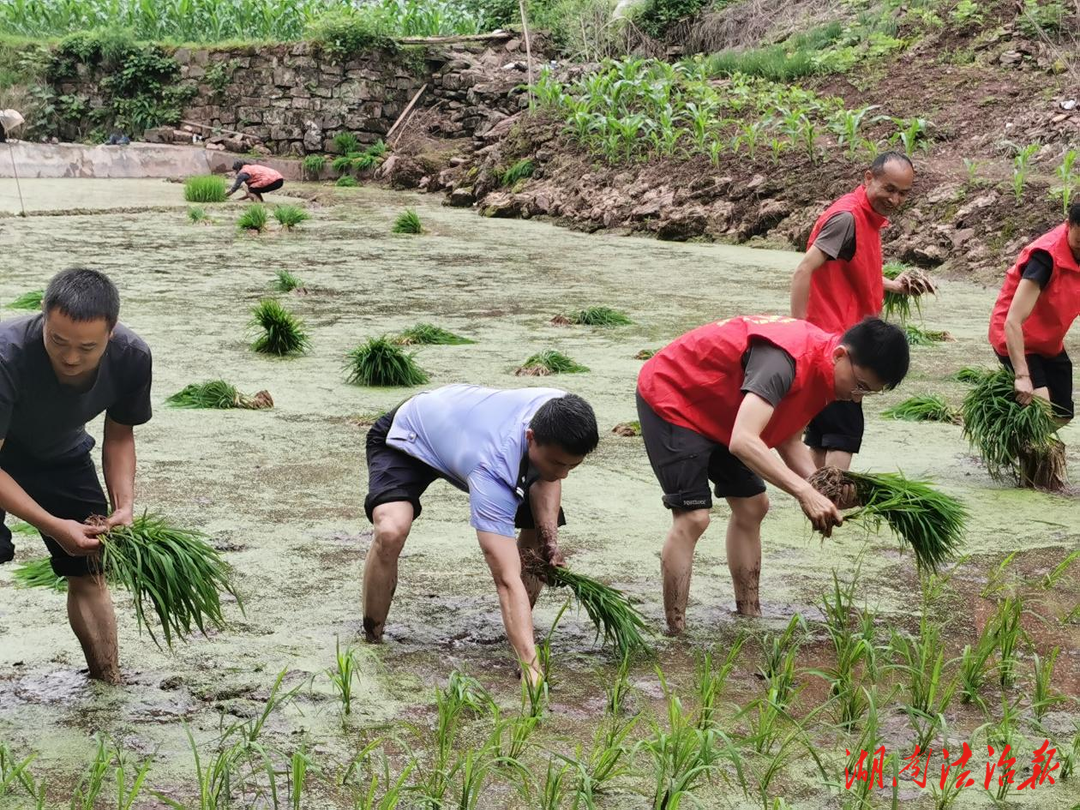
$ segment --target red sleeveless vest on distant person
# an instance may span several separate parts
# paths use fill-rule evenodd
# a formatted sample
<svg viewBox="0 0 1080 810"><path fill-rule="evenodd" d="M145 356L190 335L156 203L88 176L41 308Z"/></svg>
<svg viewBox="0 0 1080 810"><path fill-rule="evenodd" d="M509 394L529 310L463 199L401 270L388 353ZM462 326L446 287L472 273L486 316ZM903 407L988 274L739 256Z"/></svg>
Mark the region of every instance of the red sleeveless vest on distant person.
<svg viewBox="0 0 1080 810"><path fill-rule="evenodd" d="M1007 274L992 314L988 339L999 355L1008 355L1005 333L1005 323L1010 306L1023 273L1024 268L1034 250L1045 250L1052 256L1053 268L1050 281L1042 291L1030 315L1023 325L1025 352L1048 357L1056 356L1064 350L1064 339L1072 324L1080 314L1080 264L1073 255L1067 240L1068 224L1064 223L1025 247Z"/></svg>
<svg viewBox="0 0 1080 810"><path fill-rule="evenodd" d="M275 170L269 167L256 164L247 164L240 170L249 175L248 187L252 189L259 189L271 184L284 178L281 174Z"/></svg>
<svg viewBox="0 0 1080 810"><path fill-rule="evenodd" d="M638 390L643 399L663 419L701 434L716 442L729 445L736 415L744 396L741 389L744 378L742 359L753 338L761 338L783 349L794 358L796 374L792 387L779 403L761 437L768 447L774 447L801 431L814 416L835 399L832 353L840 338L803 321L781 316L757 316L736 318L702 326L678 338L645 363L639 375Z"/></svg>
<svg viewBox="0 0 1080 810"><path fill-rule="evenodd" d="M871 208L864 186L836 200L818 219L808 241L812 245L827 220L838 212L850 212L854 218L856 247L854 256L848 261L836 259L829 260L812 273L806 320L826 331L841 334L867 316L880 315L884 300L880 232L889 222Z"/></svg>

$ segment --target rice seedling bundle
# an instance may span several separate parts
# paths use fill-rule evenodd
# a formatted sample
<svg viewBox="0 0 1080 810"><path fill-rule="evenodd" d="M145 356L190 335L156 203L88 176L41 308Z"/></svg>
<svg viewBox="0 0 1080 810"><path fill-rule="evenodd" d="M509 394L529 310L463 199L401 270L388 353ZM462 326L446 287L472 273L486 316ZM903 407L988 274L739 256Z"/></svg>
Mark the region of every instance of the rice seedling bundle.
<svg viewBox="0 0 1080 810"><path fill-rule="evenodd" d="M21 295L8 304L8 308L20 310L40 310L44 296L44 290L34 290Z"/></svg>
<svg viewBox="0 0 1080 810"><path fill-rule="evenodd" d="M971 385L978 385L995 373L995 369L990 369L983 367L978 367L968 366L960 369L949 377L958 382Z"/></svg>
<svg viewBox="0 0 1080 810"><path fill-rule="evenodd" d="M623 313L606 306L594 306L572 313L569 317L569 322L574 324L605 327L626 325L633 324L632 320Z"/></svg>
<svg viewBox="0 0 1080 810"><path fill-rule="evenodd" d="M658 351L654 349L643 349L634 355L635 359L642 360L647 360L652 358Z"/></svg>
<svg viewBox="0 0 1080 810"><path fill-rule="evenodd" d="M912 548L918 567L932 571L955 554L961 546L968 512L960 501L935 489L926 482L910 479L898 473L857 473L824 466L808 479L817 490L837 503L843 502L853 486L857 510L845 517L845 524L852 522L876 530L884 523L902 541Z"/></svg>
<svg viewBox="0 0 1080 810"><path fill-rule="evenodd" d="M290 229L311 218L309 213L299 206L288 204L280 204L274 207L273 212L274 217L285 230Z"/></svg>
<svg viewBox="0 0 1080 810"><path fill-rule="evenodd" d="M282 356L304 353L309 348L310 342L305 330L303 322L274 299L265 299L253 308L252 326L261 331L252 344L252 349L257 352Z"/></svg>
<svg viewBox="0 0 1080 810"><path fill-rule="evenodd" d="M463 345L476 343L475 341L458 335L440 327L429 323L419 323L405 330L393 338L393 342L399 345Z"/></svg>
<svg viewBox="0 0 1080 810"><path fill-rule="evenodd" d="M45 557L26 562L13 570L13 576L17 586L25 588L40 587L49 588L58 592L65 592L67 588L67 577L57 576L52 568L51 558Z"/></svg>
<svg viewBox="0 0 1080 810"><path fill-rule="evenodd" d="M593 578L564 567L546 566L547 579L553 586L568 588L596 627L596 637L613 646L622 657L639 652L651 655L652 649L646 638L649 631L644 617L622 592Z"/></svg>
<svg viewBox="0 0 1080 810"><path fill-rule="evenodd" d="M341 132L333 138L334 149L340 154L345 155L358 151L360 146L358 138L352 132Z"/></svg>
<svg viewBox="0 0 1080 810"><path fill-rule="evenodd" d="M277 291L285 293L295 291L302 292L306 292L306 286L304 282L288 271L283 269L279 269L276 274L275 280L273 286Z"/></svg>
<svg viewBox="0 0 1080 810"><path fill-rule="evenodd" d="M422 233L423 229L421 221L417 213L412 209L406 209L395 221L391 232L398 234L406 234L417 235Z"/></svg>
<svg viewBox="0 0 1080 810"><path fill-rule="evenodd" d="M894 318L902 325L906 324L914 311L921 319L921 308L920 297L922 293L911 295L885 291L882 313L883 319L890 320ZM883 274L885 278L894 280L902 274L906 273L913 281L913 288L926 291L933 291L932 283L925 273L916 268L910 268L901 263L891 262L884 265Z"/></svg>
<svg viewBox="0 0 1080 810"><path fill-rule="evenodd" d="M947 403L944 398L938 395L919 395L908 399L881 412L883 417L908 421L931 421L958 424L962 422L959 410Z"/></svg>
<svg viewBox="0 0 1080 810"><path fill-rule="evenodd" d="M530 356L516 372L517 376L545 376L562 373L581 373L589 371L588 367L581 365L563 353L553 350L548 350Z"/></svg>
<svg viewBox="0 0 1080 810"><path fill-rule="evenodd" d="M347 382L359 385L389 387L405 387L426 384L430 377L415 363L414 354L407 353L384 336L371 339L349 352L346 366Z"/></svg>
<svg viewBox="0 0 1080 810"><path fill-rule="evenodd" d="M313 177L317 178L325 169L327 161L325 156L320 154L312 154L305 157L301 163L303 172L306 177Z"/></svg>
<svg viewBox="0 0 1080 810"><path fill-rule="evenodd" d="M258 203L254 203L246 208L237 220L237 227L240 229L260 233L265 229L269 218L266 208L262 205Z"/></svg>
<svg viewBox="0 0 1080 810"><path fill-rule="evenodd" d="M135 519L131 526L117 526L100 536L102 543L101 570L108 581L131 592L139 629L145 628L155 644L161 645L149 619L151 612L156 615L165 644L171 648L174 639L185 640L197 630L205 636L209 627L224 629L227 625L222 611L220 597L222 593L232 594L243 609L241 600L231 584L229 568L216 550L197 532L175 528L158 516L146 514Z"/></svg>
<svg viewBox="0 0 1080 810"><path fill-rule="evenodd" d="M641 427L639 421L636 420L617 424L612 430L613 434L623 437L635 437L641 435Z"/></svg>
<svg viewBox="0 0 1080 810"><path fill-rule="evenodd" d="M184 186L184 200L191 203L220 203L226 201L226 182L224 178L218 175L193 176L186 180Z"/></svg>
<svg viewBox="0 0 1080 810"><path fill-rule="evenodd" d="M335 187L350 188L354 188L359 185L358 181L353 177L348 175L344 175L335 182Z"/></svg>
<svg viewBox="0 0 1080 810"><path fill-rule="evenodd" d="M969 392L963 403L964 436L979 453L993 479L1000 481L1010 481L1021 486L1061 490L1067 481L1065 463L1064 446L1056 437L1057 427L1050 403L1040 398L1034 398L1028 406L1021 405L1015 398L1014 373L1005 367L988 375Z"/></svg>
<svg viewBox="0 0 1080 810"><path fill-rule="evenodd" d="M200 206L189 206L187 210L188 218L192 224L211 224L206 210Z"/></svg>
<svg viewBox="0 0 1080 810"><path fill-rule="evenodd" d="M228 382L219 379L190 385L166 399L166 403L175 408L222 409L267 409L273 407L273 400L268 391L263 390L251 397L240 392Z"/></svg>

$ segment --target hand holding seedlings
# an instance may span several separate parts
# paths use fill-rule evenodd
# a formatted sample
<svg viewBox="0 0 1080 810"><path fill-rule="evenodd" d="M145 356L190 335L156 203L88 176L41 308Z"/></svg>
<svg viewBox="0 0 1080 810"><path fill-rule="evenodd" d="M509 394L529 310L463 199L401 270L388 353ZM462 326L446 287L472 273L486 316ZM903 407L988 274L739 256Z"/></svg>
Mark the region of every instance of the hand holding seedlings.
<svg viewBox="0 0 1080 810"><path fill-rule="evenodd" d="M1014 388L1016 396L1016 400L1022 405L1027 406L1031 403L1034 390L1029 373L1015 376L1014 383Z"/></svg>
<svg viewBox="0 0 1080 810"><path fill-rule="evenodd" d="M79 557L96 555L101 549L101 541L97 538L107 530L104 525L90 525L74 520L58 520L53 526L49 527L48 533L69 555Z"/></svg>
<svg viewBox="0 0 1080 810"><path fill-rule="evenodd" d="M842 525L843 519L836 504L817 490L811 485L806 488L798 499L801 508L816 530L822 533L824 537L831 537L832 527Z"/></svg>
<svg viewBox="0 0 1080 810"><path fill-rule="evenodd" d="M926 294L937 294L936 286L928 276L918 269L911 269L903 272L895 279L903 293L910 296L920 296Z"/></svg>

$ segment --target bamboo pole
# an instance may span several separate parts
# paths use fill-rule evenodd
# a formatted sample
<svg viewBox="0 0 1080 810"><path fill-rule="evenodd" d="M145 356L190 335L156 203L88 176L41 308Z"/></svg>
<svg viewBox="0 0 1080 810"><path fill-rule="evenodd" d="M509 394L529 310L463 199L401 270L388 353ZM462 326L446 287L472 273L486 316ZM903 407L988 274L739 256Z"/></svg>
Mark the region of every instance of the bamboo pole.
<svg viewBox="0 0 1080 810"><path fill-rule="evenodd" d="M519 8L526 48L527 62L528 95L530 108L533 104L533 82L532 61L530 35L529 33L526 8L525 0L519 0Z"/></svg>
<svg viewBox="0 0 1080 810"><path fill-rule="evenodd" d="M426 82L416 93L403 111L398 117L388 132L386 138L386 143L392 146L392 137L404 120L407 117L422 94L428 86Z"/></svg>

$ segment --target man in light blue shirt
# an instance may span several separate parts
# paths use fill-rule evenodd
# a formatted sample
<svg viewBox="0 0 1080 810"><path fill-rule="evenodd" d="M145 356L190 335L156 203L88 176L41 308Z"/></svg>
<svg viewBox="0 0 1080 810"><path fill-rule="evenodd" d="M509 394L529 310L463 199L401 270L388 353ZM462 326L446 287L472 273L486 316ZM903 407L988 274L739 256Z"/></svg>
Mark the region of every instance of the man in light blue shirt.
<svg viewBox="0 0 1080 810"><path fill-rule="evenodd" d="M542 585L540 578L522 569L522 558L561 565L556 528L564 523L561 504L561 482L599 443L594 411L583 398L550 387L503 390L467 385L451 385L416 395L378 420L368 433L366 447L369 481L365 510L374 527L374 540L364 565L364 630L368 641L380 642L397 581L397 561L413 522L421 514L421 494L439 477L470 494L470 519L495 580L506 631L526 677L533 681L539 676L533 640L531 610ZM515 544L515 528L521 531Z"/></svg>

